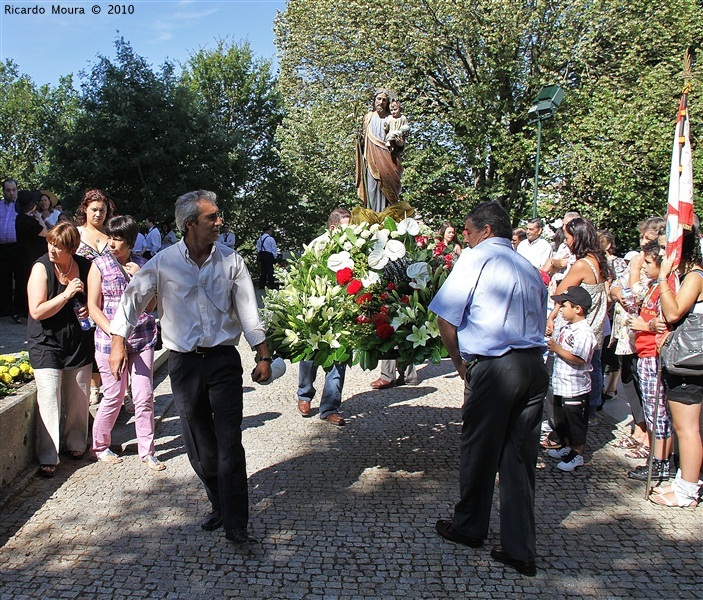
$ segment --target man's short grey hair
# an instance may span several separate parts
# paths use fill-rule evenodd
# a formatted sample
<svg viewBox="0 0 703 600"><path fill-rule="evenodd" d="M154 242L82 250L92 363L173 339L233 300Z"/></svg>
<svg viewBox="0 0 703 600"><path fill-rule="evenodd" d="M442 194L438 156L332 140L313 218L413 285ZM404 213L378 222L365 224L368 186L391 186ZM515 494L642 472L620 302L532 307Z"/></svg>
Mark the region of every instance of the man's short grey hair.
<svg viewBox="0 0 703 600"><path fill-rule="evenodd" d="M576 218L581 218L581 216L579 212L575 211L570 211L565 213L563 220L563 222L567 222Z"/></svg>
<svg viewBox="0 0 703 600"><path fill-rule="evenodd" d="M544 223L542 219L540 218L533 218L528 221L529 224L533 224L537 226L538 228L543 229L544 227Z"/></svg>
<svg viewBox="0 0 703 600"><path fill-rule="evenodd" d="M185 222L192 222L196 221L200 213L199 203L201 200L213 204L217 207L216 194L213 192L205 190L199 190L197 191L189 192L181 196L176 200L175 209L175 214L176 224L181 233L186 234Z"/></svg>

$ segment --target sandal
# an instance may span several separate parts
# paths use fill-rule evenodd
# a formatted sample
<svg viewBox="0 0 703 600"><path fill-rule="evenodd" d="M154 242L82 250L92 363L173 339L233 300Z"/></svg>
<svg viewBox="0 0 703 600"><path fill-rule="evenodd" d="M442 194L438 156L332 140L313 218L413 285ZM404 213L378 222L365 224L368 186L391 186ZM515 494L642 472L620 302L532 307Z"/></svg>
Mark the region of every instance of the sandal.
<svg viewBox="0 0 703 600"><path fill-rule="evenodd" d="M626 458L635 459L645 459L649 457L650 448L644 445L640 445L640 446L626 453L625 456Z"/></svg>
<svg viewBox="0 0 703 600"><path fill-rule="evenodd" d="M160 461L152 454L141 459L141 462L145 464L150 469L156 471L161 471L166 469L166 465L165 465Z"/></svg>
<svg viewBox="0 0 703 600"><path fill-rule="evenodd" d="M123 462L122 458L115 454L110 448L96 454L96 459L101 462L104 462L110 464L118 464Z"/></svg>
<svg viewBox="0 0 703 600"><path fill-rule="evenodd" d="M547 449L559 449L564 445L560 442L554 440L548 436L546 436L540 440L540 447Z"/></svg>
<svg viewBox="0 0 703 600"><path fill-rule="evenodd" d="M631 449L636 449L642 444L635 439L635 438L629 435L624 438L622 438L614 443L613 447L617 448L630 450Z"/></svg>
<svg viewBox="0 0 703 600"><path fill-rule="evenodd" d="M73 460L82 460L85 454L85 451L69 451L68 454Z"/></svg>
<svg viewBox="0 0 703 600"><path fill-rule="evenodd" d="M380 378L370 383L370 386L375 389L384 389L395 386L396 381L390 381Z"/></svg>
<svg viewBox="0 0 703 600"><path fill-rule="evenodd" d="M56 470L56 465L40 465L39 474L40 475L46 478L51 478L55 476Z"/></svg>
<svg viewBox="0 0 703 600"><path fill-rule="evenodd" d="M667 492L651 495L649 499L653 503L661 506L683 508L694 508L698 506L698 500L691 500L686 504L680 504L673 489Z"/></svg>

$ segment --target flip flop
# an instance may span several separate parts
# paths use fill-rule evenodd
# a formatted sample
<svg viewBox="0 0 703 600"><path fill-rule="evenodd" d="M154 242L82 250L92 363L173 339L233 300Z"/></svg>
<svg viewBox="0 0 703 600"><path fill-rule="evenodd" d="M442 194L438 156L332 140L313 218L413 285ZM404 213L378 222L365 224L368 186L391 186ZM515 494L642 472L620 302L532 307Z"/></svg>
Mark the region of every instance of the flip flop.
<svg viewBox="0 0 703 600"><path fill-rule="evenodd" d="M85 451L69 451L68 454L73 460L82 460L85 454Z"/></svg>

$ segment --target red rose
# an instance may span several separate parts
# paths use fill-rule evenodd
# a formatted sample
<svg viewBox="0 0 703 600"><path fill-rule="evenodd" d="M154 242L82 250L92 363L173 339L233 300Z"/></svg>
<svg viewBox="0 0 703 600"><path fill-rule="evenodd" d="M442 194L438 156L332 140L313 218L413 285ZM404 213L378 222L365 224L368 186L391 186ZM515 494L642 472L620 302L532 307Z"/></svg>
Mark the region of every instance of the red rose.
<svg viewBox="0 0 703 600"><path fill-rule="evenodd" d="M448 254L444 255L445 264L450 265L452 262L453 258L452 254Z"/></svg>
<svg viewBox="0 0 703 600"><path fill-rule="evenodd" d="M359 324L363 324L368 323L371 321L368 316L364 315L359 315L356 320L357 323Z"/></svg>
<svg viewBox="0 0 703 600"><path fill-rule="evenodd" d="M365 293L356 298L356 303L360 305L371 301L373 296L369 293Z"/></svg>
<svg viewBox="0 0 703 600"><path fill-rule="evenodd" d="M378 326L384 323L390 323L390 318L387 314L383 313L376 313L371 316L371 321L373 325Z"/></svg>
<svg viewBox="0 0 703 600"><path fill-rule="evenodd" d="M428 241L428 236L418 235L415 238L416 243L418 247L424 247L427 245Z"/></svg>
<svg viewBox="0 0 703 600"><path fill-rule="evenodd" d="M402 295L400 299L402 303L409 303L409 299L410 300L408 295Z"/></svg>
<svg viewBox="0 0 703 600"><path fill-rule="evenodd" d="M433 255L438 258L443 252L446 248L446 245L442 242L438 242L435 247L433 251Z"/></svg>
<svg viewBox="0 0 703 600"><path fill-rule="evenodd" d="M353 295L357 293L363 288L362 282L356 279L352 279L349 283L347 287L347 292L348 294Z"/></svg>
<svg viewBox="0 0 703 600"><path fill-rule="evenodd" d="M388 294L384 292L385 293L381 293L380 296L379 295L381 301L385 301L387 300L389 296Z"/></svg>
<svg viewBox="0 0 703 600"><path fill-rule="evenodd" d="M386 314L388 314L389 310L390 310L388 306L384 305L379 309L381 313Z"/></svg>
<svg viewBox="0 0 703 600"><path fill-rule="evenodd" d="M377 327L376 332L380 339L385 340L389 338L393 335L394 331L393 327L386 323L382 323Z"/></svg>
<svg viewBox="0 0 703 600"><path fill-rule="evenodd" d="M349 268L344 268L336 272L336 280L339 285L344 285L348 283L352 280L352 270Z"/></svg>
<svg viewBox="0 0 703 600"><path fill-rule="evenodd" d="M396 287L396 286L393 282L389 282L391 283L388 283L387 288L389 291L393 291Z"/></svg>

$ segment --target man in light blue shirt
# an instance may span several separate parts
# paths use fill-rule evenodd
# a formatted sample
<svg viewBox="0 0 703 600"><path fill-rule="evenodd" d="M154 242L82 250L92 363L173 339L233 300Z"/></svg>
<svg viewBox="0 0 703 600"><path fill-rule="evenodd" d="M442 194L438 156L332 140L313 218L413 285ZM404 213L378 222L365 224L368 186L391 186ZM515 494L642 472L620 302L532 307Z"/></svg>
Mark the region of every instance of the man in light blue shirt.
<svg viewBox="0 0 703 600"><path fill-rule="evenodd" d="M444 539L478 548L487 536L496 474L500 474L501 549L493 548L491 557L514 568L523 575L536 575L535 548L534 487L543 400L547 391L549 377L544 363L547 290L536 268L513 250L511 245L512 229L508 215L497 202L483 202L470 212L466 221L466 235L470 251L463 252L446 281L428 307L438 315L442 340L464 384L463 423L461 437L460 496L452 520L437 520L436 530Z"/></svg>

